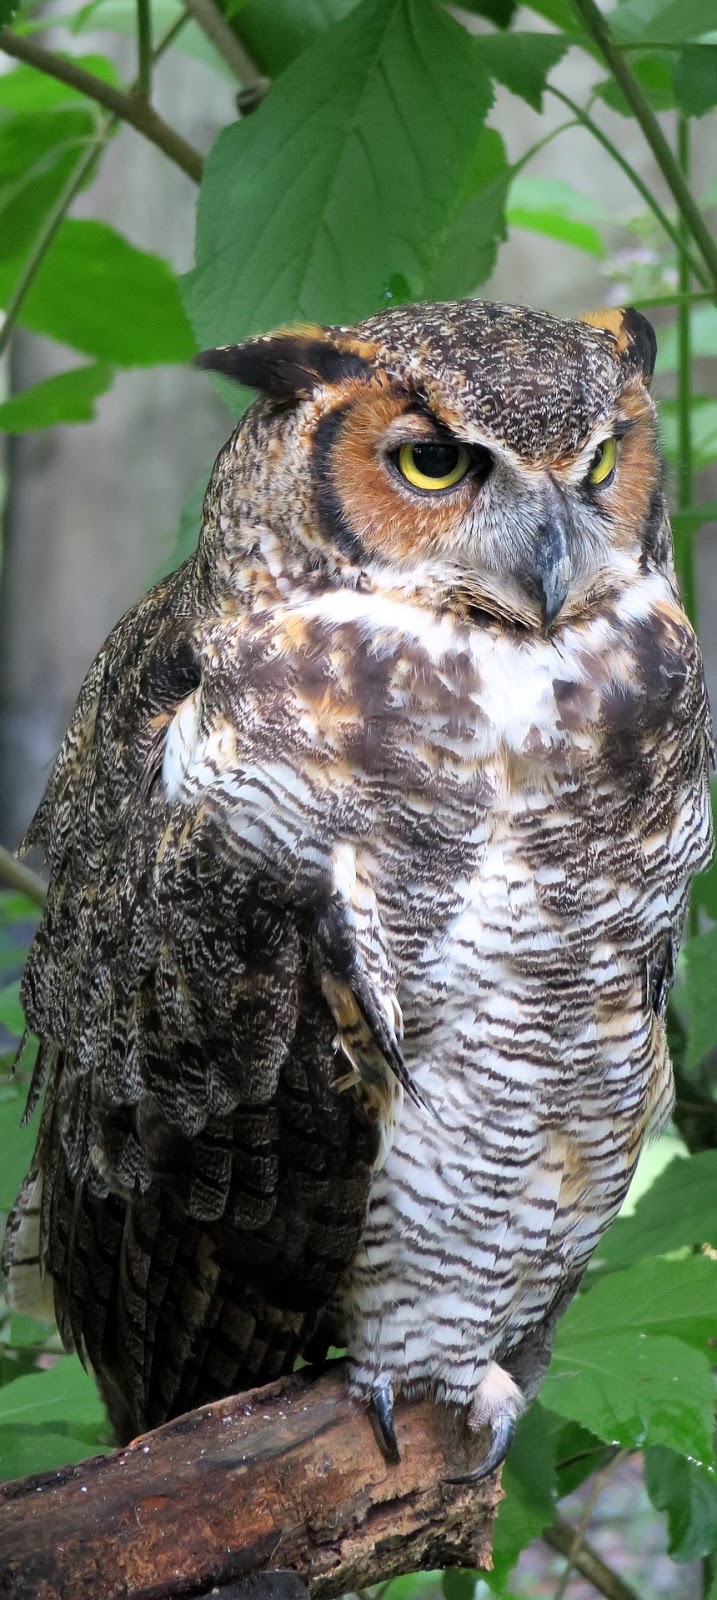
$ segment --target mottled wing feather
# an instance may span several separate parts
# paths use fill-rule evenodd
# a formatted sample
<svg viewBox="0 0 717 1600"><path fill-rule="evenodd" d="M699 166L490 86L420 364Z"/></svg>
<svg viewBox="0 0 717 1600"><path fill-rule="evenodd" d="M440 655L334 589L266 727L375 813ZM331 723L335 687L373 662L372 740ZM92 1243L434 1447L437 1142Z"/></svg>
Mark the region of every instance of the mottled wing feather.
<svg viewBox="0 0 717 1600"><path fill-rule="evenodd" d="M115 1428L122 1438L225 1391L268 1380L292 1365L357 1246L379 1134L355 1094L337 1092L336 1024L320 988L311 916L263 895L261 876L224 852L218 824L196 807L170 807L157 781L158 752L170 714L196 683L197 670L181 619L188 605L182 572L152 594L120 624L92 670L29 839L46 849L52 876L47 911L30 955L22 993L29 1025L41 1038L40 1068L50 1079L37 1150L37 1180L24 1198L41 1199L39 1251L45 1276L53 1280L60 1331L97 1373ZM17 1238L22 1195L7 1237ZM12 1293L12 1245L7 1256Z"/></svg>

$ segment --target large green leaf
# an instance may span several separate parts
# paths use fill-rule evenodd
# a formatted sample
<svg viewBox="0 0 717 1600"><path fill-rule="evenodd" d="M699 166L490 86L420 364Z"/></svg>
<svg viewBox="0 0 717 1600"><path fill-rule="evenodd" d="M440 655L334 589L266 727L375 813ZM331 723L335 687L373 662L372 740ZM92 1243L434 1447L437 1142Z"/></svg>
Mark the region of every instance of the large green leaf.
<svg viewBox="0 0 717 1600"><path fill-rule="evenodd" d="M238 12L234 25L237 33L262 72L272 78L278 76L320 35L324 33L356 7L357 0L245 0L241 7L229 0L227 11L229 15Z"/></svg>
<svg viewBox="0 0 717 1600"><path fill-rule="evenodd" d="M717 1330L717 1262L703 1255L683 1260L643 1259L625 1270L603 1275L591 1289L574 1300L564 1319L563 1337L569 1339L634 1331L639 1335L671 1335L707 1353L710 1341ZM689 1169L691 1161L683 1164Z"/></svg>
<svg viewBox="0 0 717 1600"><path fill-rule="evenodd" d="M487 71L513 93L523 98L538 111L542 111L542 100L549 74L568 49L571 41L563 34L507 32L480 36L478 40L479 52Z"/></svg>
<svg viewBox="0 0 717 1600"><path fill-rule="evenodd" d="M519 174L511 186L507 215L510 223L560 240L600 257L606 255L605 247L598 225L606 220L603 212L590 198L563 181Z"/></svg>
<svg viewBox="0 0 717 1600"><path fill-rule="evenodd" d="M186 300L197 335L206 344L231 341L294 318L351 321L387 303L392 278L404 280L411 296L421 295L453 222L470 196L476 146L492 96L475 41L432 0L365 0L355 11L320 39L281 76L257 111L221 134L208 159L198 207L196 268L184 281Z"/></svg>
<svg viewBox="0 0 717 1600"><path fill-rule="evenodd" d="M95 414L95 400L110 387L113 377L113 369L104 363L74 369L45 380L0 405L0 430L11 434L47 428L62 423L89 422Z"/></svg>
<svg viewBox="0 0 717 1600"><path fill-rule="evenodd" d="M90 1455L105 1453L111 1447L97 1444L88 1445L88 1441L74 1438L69 1433L49 1431L44 1424L33 1425L15 1424L11 1426L0 1426L0 1479L11 1480L28 1475L46 1472L86 1459Z"/></svg>
<svg viewBox="0 0 717 1600"><path fill-rule="evenodd" d="M504 1469L502 1482L507 1496L500 1505L494 1531L492 1572L481 1575L490 1588L501 1595L504 1591L506 1582L520 1554L553 1518L556 1495L552 1430L542 1406L533 1406L519 1422L514 1443Z"/></svg>
<svg viewBox="0 0 717 1600"><path fill-rule="evenodd" d="M678 42L695 39L714 30L717 24L714 0L623 0L610 15L610 24L615 37L622 42L639 41L640 44Z"/></svg>
<svg viewBox="0 0 717 1600"><path fill-rule="evenodd" d="M83 1368L78 1358L74 1355L60 1357L50 1370L27 1374L12 1381L0 1390L0 1428L42 1424L52 1426L57 1431L66 1431L71 1436L101 1443L108 1440L108 1429L104 1409L94 1381Z"/></svg>
<svg viewBox="0 0 717 1600"><path fill-rule="evenodd" d="M440 255L425 284L425 294L431 299L448 299L470 294L492 273L500 241L505 238L505 206L512 170L508 164L502 139L496 130L485 127L479 137L474 156L474 177L467 180L470 196L444 240Z"/></svg>
<svg viewBox="0 0 717 1600"><path fill-rule="evenodd" d="M644 1463L646 1487L656 1510L668 1513L669 1553L677 1562L696 1562L717 1548L717 1482L714 1472L663 1446L655 1445L646 1450Z"/></svg>
<svg viewBox="0 0 717 1600"><path fill-rule="evenodd" d="M696 877L693 883L692 895L694 905L703 909L712 920L717 922L717 852L707 869ZM717 502L710 508L706 507L709 516L702 515L688 532L693 533L707 520L717 522ZM711 799L713 818L717 833L717 780L713 780L711 786ZM672 516L673 528L682 519Z"/></svg>
<svg viewBox="0 0 717 1600"><path fill-rule="evenodd" d="M717 989L714 981L717 959L717 927L691 938L683 949L680 959L685 975L685 993L688 1024L688 1033L685 1063L688 1070L699 1064L709 1051L717 1048Z"/></svg>
<svg viewBox="0 0 717 1600"><path fill-rule="evenodd" d="M699 118L717 106L717 44L688 45L682 50L673 67L673 77L676 102L685 115Z"/></svg>
<svg viewBox="0 0 717 1600"><path fill-rule="evenodd" d="M8 1212L13 1204L30 1165L37 1136L37 1123L24 1127L21 1123L27 1096L27 1082L13 1077L3 1077L0 1081L0 1148L2 1155L0 1166L0 1212Z"/></svg>
<svg viewBox="0 0 717 1600"><path fill-rule="evenodd" d="M194 344L181 302L176 279L166 261L137 249L103 222L66 220L62 225L22 305L19 321L34 332L47 334L85 354L121 366L140 366L185 361L192 355ZM7 305L22 268L22 261L0 261L0 305Z"/></svg>
<svg viewBox="0 0 717 1600"><path fill-rule="evenodd" d="M599 1437L625 1447L638 1448L657 1442L711 1464L714 1386L709 1359L677 1338L647 1335L638 1330L620 1333L607 1332L598 1326L591 1331L572 1333L566 1318L559 1327L552 1364L540 1395L544 1405L578 1422Z"/></svg>
<svg viewBox="0 0 717 1600"><path fill-rule="evenodd" d="M599 1257L613 1264L626 1264L638 1261L640 1257L666 1254L684 1248L717 1241L717 1150L710 1150L685 1158L675 1158L659 1175L651 1187L639 1200L631 1216L617 1219L603 1239L598 1250Z"/></svg>

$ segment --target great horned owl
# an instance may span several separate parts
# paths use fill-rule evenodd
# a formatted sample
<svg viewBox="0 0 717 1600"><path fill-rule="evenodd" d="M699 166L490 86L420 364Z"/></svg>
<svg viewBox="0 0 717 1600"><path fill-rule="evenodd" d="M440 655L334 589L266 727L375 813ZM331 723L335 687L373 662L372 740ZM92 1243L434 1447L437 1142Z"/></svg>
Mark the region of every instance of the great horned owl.
<svg viewBox="0 0 717 1600"><path fill-rule="evenodd" d="M27 843L43 845L51 871L47 910L31 950L22 992L28 1026L41 1039L30 1104L48 1084L36 1156L9 1223L5 1256L9 1291L23 1310L51 1298L63 1337L95 1372L119 1440L209 1399L271 1379L331 1340L347 1346L351 1390L374 1404L388 1454L394 1452L393 1395L432 1394L493 1431L482 1474L494 1469L546 1367L555 1323L624 1196L645 1134L665 1122L672 1097L664 1014L690 877L710 855L708 714L700 653L677 592L649 382L655 350L650 325L633 310L567 323L525 308L466 302L398 307L351 327L298 327L207 354L202 363L262 391L219 456L207 495L198 552L124 616L94 662Z"/></svg>

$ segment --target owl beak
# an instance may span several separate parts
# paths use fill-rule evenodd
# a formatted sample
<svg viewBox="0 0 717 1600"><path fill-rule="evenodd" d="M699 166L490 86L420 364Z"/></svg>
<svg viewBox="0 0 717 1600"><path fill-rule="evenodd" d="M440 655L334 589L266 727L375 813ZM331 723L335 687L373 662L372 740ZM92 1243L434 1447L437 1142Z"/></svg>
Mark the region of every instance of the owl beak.
<svg viewBox="0 0 717 1600"><path fill-rule="evenodd" d="M568 595L572 574L569 535L570 526L568 513L560 492L552 483L546 495L545 517L537 538L534 561L525 574L526 586L540 602L543 630L547 630L560 612Z"/></svg>

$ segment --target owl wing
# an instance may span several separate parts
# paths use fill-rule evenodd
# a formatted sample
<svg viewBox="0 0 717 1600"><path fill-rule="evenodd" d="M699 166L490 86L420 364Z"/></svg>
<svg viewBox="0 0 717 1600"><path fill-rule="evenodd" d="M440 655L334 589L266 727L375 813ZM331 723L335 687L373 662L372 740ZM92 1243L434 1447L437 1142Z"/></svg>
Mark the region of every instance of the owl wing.
<svg viewBox="0 0 717 1600"><path fill-rule="evenodd" d="M190 578L186 569L158 587L120 623L92 668L28 841L44 845L51 873L47 908L30 953L22 990L27 1023L40 1040L29 1111L47 1080L47 1092L34 1162L9 1223L5 1255L9 1290L18 1306L36 1307L50 1279L61 1336L94 1368L117 1434L124 1438L204 1401L278 1376L305 1346L358 1243L380 1137L380 1119L370 1097L338 1091L337 1022L355 1079L403 1071L375 936L357 936L349 900L333 882L304 896L266 856L249 856L234 828L228 849L221 807L169 802L159 773L168 730L200 680Z"/></svg>

